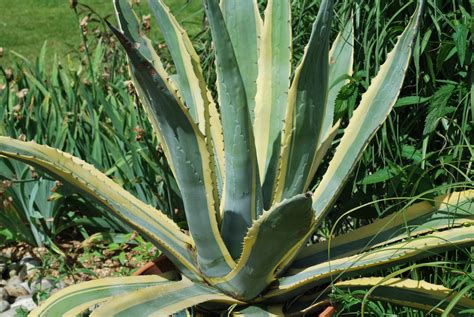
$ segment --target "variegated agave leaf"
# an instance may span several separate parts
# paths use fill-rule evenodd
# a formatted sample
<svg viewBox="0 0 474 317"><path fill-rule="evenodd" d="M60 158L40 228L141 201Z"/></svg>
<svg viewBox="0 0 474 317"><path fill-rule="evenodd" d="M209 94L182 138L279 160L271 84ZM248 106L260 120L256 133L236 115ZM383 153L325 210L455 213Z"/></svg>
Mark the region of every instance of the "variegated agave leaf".
<svg viewBox="0 0 474 317"><path fill-rule="evenodd" d="M188 36L162 0L150 0L150 7L164 36L175 66L176 74L167 73L149 40L142 32L128 0L114 0L119 28L110 27L127 53L132 78L155 133L161 143L182 194L190 235L185 234L161 212L135 198L90 165L65 153L37 144L0 137L0 155L33 165L60 179L77 192L101 204L153 242L179 269L166 276L103 279L73 286L54 295L32 312L31 316L72 316L81 313L94 304L103 304L91 316L181 316L205 314L210 312L239 316L275 316L310 313L323 309L330 301L331 290L367 290L367 297L418 308L454 314L473 306L472 300L441 286L394 278L349 278L363 275L410 260L415 260L448 250L474 245L474 191L459 192L437 198L434 203L424 202L412 205L364 227L310 246L305 243L330 210L362 151L392 109L402 85L422 11L422 1L362 99L343 135L326 172L314 194L306 192L313 177L339 131L339 123L333 123L334 102L338 92L352 71L354 38L352 22L350 17L333 44L329 40L334 5L332 0L322 0L307 48L295 72L291 74L292 42L290 1L269 0L262 20L256 0L202 0L215 46L218 99L214 100L204 79L199 59Z"/></svg>

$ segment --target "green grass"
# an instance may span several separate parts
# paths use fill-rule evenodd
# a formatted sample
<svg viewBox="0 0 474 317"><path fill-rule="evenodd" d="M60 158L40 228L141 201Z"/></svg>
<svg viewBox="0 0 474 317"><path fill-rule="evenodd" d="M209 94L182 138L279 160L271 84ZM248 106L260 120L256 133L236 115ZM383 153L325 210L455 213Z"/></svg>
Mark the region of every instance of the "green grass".
<svg viewBox="0 0 474 317"><path fill-rule="evenodd" d="M0 65L5 67L13 62L14 56L10 51L14 51L33 61L38 55L43 44L47 42L48 55L47 62L51 62L53 53L58 54L61 60L68 54L77 50L81 41L81 36L78 19L68 0L0 0L0 45L4 50L4 56L0 60ZM200 23L202 17L201 2L197 0L168 0L167 2L180 21L186 17L184 26L192 35L201 29ZM78 2L89 6L103 17L111 16L113 21L113 11L112 0L82 0ZM138 10L146 14L146 8L142 8Z"/></svg>

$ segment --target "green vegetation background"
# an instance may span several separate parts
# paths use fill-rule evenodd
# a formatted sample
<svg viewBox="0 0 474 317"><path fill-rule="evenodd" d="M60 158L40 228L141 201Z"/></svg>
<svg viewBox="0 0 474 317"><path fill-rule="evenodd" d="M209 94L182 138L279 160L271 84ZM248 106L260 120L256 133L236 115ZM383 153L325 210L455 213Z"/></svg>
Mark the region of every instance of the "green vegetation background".
<svg viewBox="0 0 474 317"><path fill-rule="evenodd" d="M0 47L4 49L4 57L0 59L0 65L10 65L14 57L11 51L18 53L31 60L36 59L45 41L48 49L47 63L52 62L53 52L61 59L78 49L81 38L78 19L68 0L0 0ZM201 29L202 10L200 0L167 0L165 1L181 23L193 35ZM113 16L113 10L112 1L106 0L82 0L81 3L90 6L100 15L107 18ZM158 37L157 28L152 26L152 37ZM146 9L145 1L141 1L144 15L148 13Z"/></svg>

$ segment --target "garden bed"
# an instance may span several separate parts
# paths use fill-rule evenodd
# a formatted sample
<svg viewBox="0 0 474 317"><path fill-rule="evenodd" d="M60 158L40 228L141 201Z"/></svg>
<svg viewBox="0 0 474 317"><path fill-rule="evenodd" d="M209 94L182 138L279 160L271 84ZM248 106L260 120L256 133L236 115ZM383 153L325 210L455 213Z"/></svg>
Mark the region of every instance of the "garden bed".
<svg viewBox="0 0 474 317"><path fill-rule="evenodd" d="M21 243L3 247L0 251L0 315L5 317L26 314L41 301L49 297L60 289L73 284L98 278L117 276L128 276L159 254L156 248L138 238L139 242L135 241L131 243L93 243L89 240L82 242L75 240L64 242L57 245L57 254L44 247L34 247Z"/></svg>

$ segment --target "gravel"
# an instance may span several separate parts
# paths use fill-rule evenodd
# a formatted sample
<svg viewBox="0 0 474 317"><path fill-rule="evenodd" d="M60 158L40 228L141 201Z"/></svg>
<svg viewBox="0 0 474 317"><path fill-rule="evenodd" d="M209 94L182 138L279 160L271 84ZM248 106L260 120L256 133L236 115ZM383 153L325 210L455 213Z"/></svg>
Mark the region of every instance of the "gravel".
<svg viewBox="0 0 474 317"><path fill-rule="evenodd" d="M28 312L34 309L37 305L33 298L37 292L50 292L58 288L64 287L64 282L57 285L52 281L47 279L35 280L38 270L40 266L40 262L27 253L18 260L14 258L9 254L3 253L0 259L0 316L5 317L15 317L19 311Z"/></svg>

